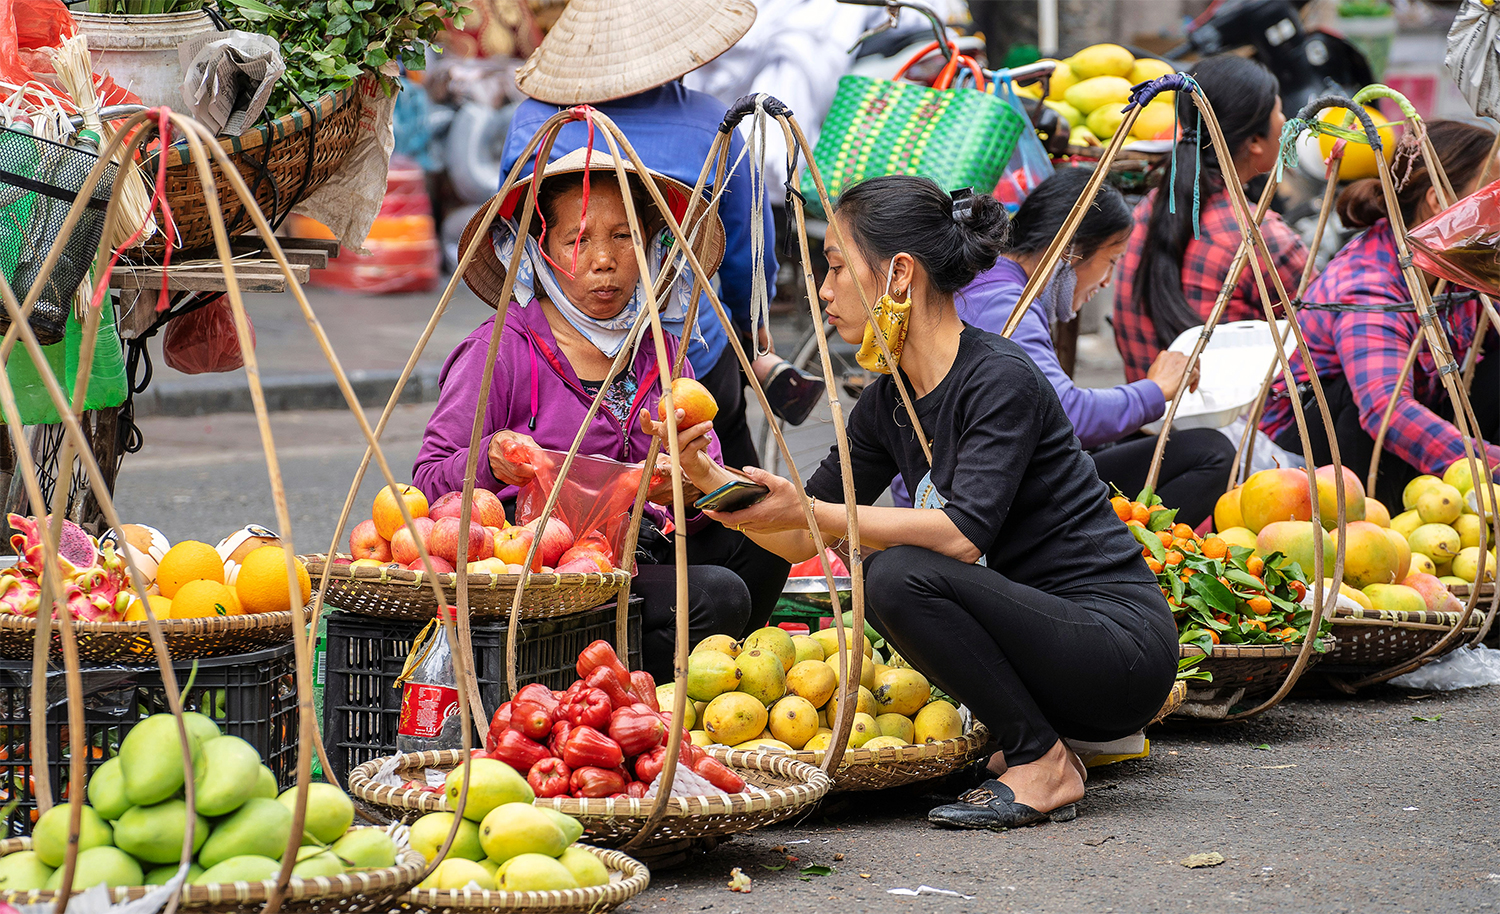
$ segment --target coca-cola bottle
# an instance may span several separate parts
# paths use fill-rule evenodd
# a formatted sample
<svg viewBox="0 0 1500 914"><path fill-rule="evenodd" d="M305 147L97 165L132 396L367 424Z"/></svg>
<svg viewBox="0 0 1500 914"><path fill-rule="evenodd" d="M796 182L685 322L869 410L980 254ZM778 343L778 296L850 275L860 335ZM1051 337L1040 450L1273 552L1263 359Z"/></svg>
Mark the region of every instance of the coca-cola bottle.
<svg viewBox="0 0 1500 914"><path fill-rule="evenodd" d="M412 648L416 665L407 678L404 687L396 741L396 751L403 753L462 748L462 723L459 711L459 697L451 647L442 620L456 620L456 609L444 606L440 608L438 621L430 631L430 637Z"/></svg>

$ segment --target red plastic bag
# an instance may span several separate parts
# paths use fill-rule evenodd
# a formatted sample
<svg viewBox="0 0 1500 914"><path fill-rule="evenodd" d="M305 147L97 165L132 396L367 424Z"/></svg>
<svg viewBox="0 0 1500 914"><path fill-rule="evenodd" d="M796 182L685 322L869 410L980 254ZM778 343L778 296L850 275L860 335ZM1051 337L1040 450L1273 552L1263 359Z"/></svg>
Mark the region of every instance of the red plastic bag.
<svg viewBox="0 0 1500 914"><path fill-rule="evenodd" d="M58 46L65 39L73 36L76 32L76 24L66 5L60 0L23 0L14 13L15 34L20 48L33 49ZM15 0L6 0L0 6L12 7Z"/></svg>
<svg viewBox="0 0 1500 914"><path fill-rule="evenodd" d="M606 458L580 455L573 460L552 516L568 527L569 547L589 541L603 546L613 567L619 567L631 511L644 464L628 464ZM530 461L536 471L536 477L519 490L516 505L517 524L525 524L539 517L553 488L566 453L537 448L531 450ZM560 551L554 547L548 557L555 560Z"/></svg>
<svg viewBox="0 0 1500 914"><path fill-rule="evenodd" d="M1423 270L1459 285L1492 295L1500 295L1500 180L1466 197L1410 231L1408 235L1413 251L1413 262Z"/></svg>
<svg viewBox="0 0 1500 914"><path fill-rule="evenodd" d="M232 309L227 299L222 295L210 303L169 321L163 338L163 353L167 365L180 372L191 374L232 371L244 366L244 360L235 329ZM250 325L252 346L255 339L254 327Z"/></svg>
<svg viewBox="0 0 1500 914"><path fill-rule="evenodd" d="M820 559L815 557L793 565L789 573L789 577L823 577L823 571ZM829 559L833 574L837 577L845 577L849 575L849 571L841 557L831 549L825 550Z"/></svg>

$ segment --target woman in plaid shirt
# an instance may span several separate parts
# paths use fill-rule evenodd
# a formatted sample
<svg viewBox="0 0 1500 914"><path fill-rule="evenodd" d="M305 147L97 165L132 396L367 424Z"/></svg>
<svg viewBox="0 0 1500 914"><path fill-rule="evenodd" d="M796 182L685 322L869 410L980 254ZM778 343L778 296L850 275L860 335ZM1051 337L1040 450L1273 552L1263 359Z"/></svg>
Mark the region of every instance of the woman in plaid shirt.
<svg viewBox="0 0 1500 914"><path fill-rule="evenodd" d="M1419 324L1401 268L1379 181L1368 179L1351 184L1338 198L1338 215L1346 226L1367 229L1337 255L1307 291L1298 318L1329 404L1342 463L1363 476L1373 456L1373 442ZM1375 497L1394 510L1400 506L1405 485L1422 472L1438 475L1463 455L1462 438L1451 422L1453 411L1432 357L1423 344L1412 374L1401 390L1383 448ZM1464 197L1474 192L1495 136L1486 128L1455 121L1434 121L1427 127L1444 169ZM1500 358L1495 357L1496 336L1490 328L1470 393L1483 437L1490 442L1500 439ZM1439 320L1460 365L1475 342L1480 306L1471 295L1439 300ZM1415 226L1438 212L1437 194L1419 156L1397 193L1405 224ZM1260 426L1279 445L1299 455L1303 451L1283 379L1275 382ZM1331 462L1328 438L1310 391L1305 388L1307 373L1298 354L1291 359L1306 411L1313 454L1318 464ZM1500 447L1486 444L1491 465L1500 462ZM1357 310L1330 310L1330 304Z"/></svg>
<svg viewBox="0 0 1500 914"><path fill-rule="evenodd" d="M1127 382L1145 379L1154 359L1183 331L1205 322L1223 286L1241 239L1226 188L1224 172L1206 133L1191 129L1199 120L1196 107L1187 93L1177 93L1177 111L1184 133L1176 148L1175 212L1160 190L1152 191L1136 209L1135 224L1119 270L1113 317L1115 335ZM1235 177L1241 184L1270 171L1276 162L1280 132L1284 121L1277 78L1259 63L1233 55L1222 55L1201 61L1192 73L1212 106L1232 150ZM1260 226L1276 270L1287 287L1294 290L1308 255L1299 237L1272 211ZM1236 285L1220 321L1265 320L1252 271L1245 269ZM1196 231L1194 223L1195 175L1200 209Z"/></svg>

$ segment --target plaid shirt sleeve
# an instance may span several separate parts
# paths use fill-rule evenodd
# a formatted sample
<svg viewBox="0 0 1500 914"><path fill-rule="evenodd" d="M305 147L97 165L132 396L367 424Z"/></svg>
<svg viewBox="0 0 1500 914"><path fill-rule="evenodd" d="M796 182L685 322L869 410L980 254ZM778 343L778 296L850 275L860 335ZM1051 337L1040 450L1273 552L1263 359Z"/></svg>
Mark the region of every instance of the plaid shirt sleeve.
<svg viewBox="0 0 1500 914"><path fill-rule="evenodd" d="M1144 246L1151 209L1155 196L1154 190L1134 210L1134 223L1125 253L1118 266L1113 313L1113 326L1117 350L1122 358L1124 373L1128 383L1144 379L1159 349L1154 324L1150 316L1142 311L1134 299L1136 275L1141 265L1141 252Z"/></svg>

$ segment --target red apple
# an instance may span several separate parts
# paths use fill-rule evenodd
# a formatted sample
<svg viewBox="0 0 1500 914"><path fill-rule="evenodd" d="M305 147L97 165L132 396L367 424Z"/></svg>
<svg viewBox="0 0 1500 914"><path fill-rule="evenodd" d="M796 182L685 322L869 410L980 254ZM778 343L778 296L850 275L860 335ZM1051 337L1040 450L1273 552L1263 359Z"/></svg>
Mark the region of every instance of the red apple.
<svg viewBox="0 0 1500 914"><path fill-rule="evenodd" d="M473 498L472 517L473 521L487 527L498 527L503 528L508 525L502 502L494 493L487 489L476 487L473 492Z"/></svg>
<svg viewBox="0 0 1500 914"><path fill-rule="evenodd" d="M558 564L559 570L582 570L603 572L607 573L612 570L611 560L605 554L592 544L579 543L568 549L560 558ZM569 566L582 562L586 567L582 569L575 569Z"/></svg>
<svg viewBox="0 0 1500 914"><path fill-rule="evenodd" d="M462 492L449 492L438 498L429 508L428 516L435 521L448 517L458 518L460 516Z"/></svg>
<svg viewBox="0 0 1500 914"><path fill-rule="evenodd" d="M453 573L454 567L446 560L434 555L429 555L432 564L431 571L438 573ZM419 557L414 561L406 565L407 570L416 571L423 571L428 570Z"/></svg>
<svg viewBox="0 0 1500 914"><path fill-rule="evenodd" d="M355 526L350 535L351 552L355 559L371 559L381 562L390 561L392 555L389 542L378 534L374 520L367 519Z"/></svg>
<svg viewBox="0 0 1500 914"><path fill-rule="evenodd" d="M495 547L495 556L503 560L509 565L524 566L527 554L535 534L529 527L510 527L505 529L497 539ZM539 557L535 567L540 568Z"/></svg>
<svg viewBox="0 0 1500 914"><path fill-rule="evenodd" d="M587 548L599 553L608 559L613 560L613 550L603 534L597 531L592 531L577 539L570 550Z"/></svg>
<svg viewBox="0 0 1500 914"><path fill-rule="evenodd" d="M460 532L458 519L454 517L442 517L435 523L428 540L428 548L430 553L445 559L456 567ZM494 554L494 545L493 538L483 526L472 524L467 529L468 543L466 561L475 561L490 557Z"/></svg>
<svg viewBox="0 0 1500 914"><path fill-rule="evenodd" d="M396 561L408 565L420 559L420 551L409 530L404 525L396 530L390 542L391 557ZM414 518L414 525L422 542L427 542L435 524L429 517Z"/></svg>
<svg viewBox="0 0 1500 914"><path fill-rule="evenodd" d="M544 566L555 566L562 555L573 545L574 539L573 533L565 523L555 517L548 519L547 526L541 537L541 545L537 554ZM533 520L525 526L535 531L537 527L537 521Z"/></svg>

